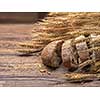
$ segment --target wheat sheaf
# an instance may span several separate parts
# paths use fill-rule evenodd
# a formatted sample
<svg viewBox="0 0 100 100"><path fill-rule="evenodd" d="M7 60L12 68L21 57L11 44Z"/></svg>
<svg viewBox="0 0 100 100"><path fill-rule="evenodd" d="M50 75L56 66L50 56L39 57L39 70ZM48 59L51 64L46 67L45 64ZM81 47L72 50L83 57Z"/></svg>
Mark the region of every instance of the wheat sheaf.
<svg viewBox="0 0 100 100"><path fill-rule="evenodd" d="M81 43L79 42L86 41L86 42L90 41L89 37L91 34L100 35L100 13L98 12L50 12L52 13L48 13L48 15L43 19L39 21L33 25L32 36L33 37L32 41L24 43L20 43L19 45L24 48L18 52L20 52L26 54L30 54L38 52L41 52L45 47L45 46L54 41L60 41L58 40L66 41L64 40L74 39L79 36L83 35L87 38L85 38L79 41L74 41L74 44ZM76 73L74 72L70 74L66 74L65 76L70 79L74 80L76 79L81 80L79 79L84 79L92 77L95 78L99 78L100 75L98 75L100 62L98 62L97 61L96 66L98 66L98 72L96 70L96 74L95 75L93 71L93 73L84 73L86 74L80 73ZM93 48L93 47L88 50L92 51L95 49L98 50L100 49L99 46L97 48ZM100 39L94 41L91 44L95 43L100 42Z"/></svg>

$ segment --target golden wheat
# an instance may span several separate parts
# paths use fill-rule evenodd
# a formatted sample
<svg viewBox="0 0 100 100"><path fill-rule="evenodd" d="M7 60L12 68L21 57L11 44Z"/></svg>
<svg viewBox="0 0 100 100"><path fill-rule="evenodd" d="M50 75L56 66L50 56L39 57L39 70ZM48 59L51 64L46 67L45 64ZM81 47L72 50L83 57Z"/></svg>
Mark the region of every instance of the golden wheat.
<svg viewBox="0 0 100 100"><path fill-rule="evenodd" d="M64 40L79 36L79 35L83 34L86 35L94 33L96 34L100 34L100 13L98 12L75 12L77 13L69 12L53 12L52 14L52 12L48 14L48 16L43 19L39 22L35 23L33 26L32 34L33 38L31 42L32 43L26 43L20 44L21 46L26 48L27 49L34 48L32 49L37 49L37 52L41 47L41 51L45 46L46 45L51 42L55 40L59 40L62 39Z"/></svg>

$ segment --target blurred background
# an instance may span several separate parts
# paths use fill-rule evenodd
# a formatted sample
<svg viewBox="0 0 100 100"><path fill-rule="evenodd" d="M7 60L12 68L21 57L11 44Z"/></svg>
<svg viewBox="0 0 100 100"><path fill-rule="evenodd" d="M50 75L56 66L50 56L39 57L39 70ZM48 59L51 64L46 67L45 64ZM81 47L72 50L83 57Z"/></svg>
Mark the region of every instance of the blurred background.
<svg viewBox="0 0 100 100"><path fill-rule="evenodd" d="M37 21L39 19L44 18L42 17L46 16L47 13L43 12L0 12L0 23L33 23Z"/></svg>

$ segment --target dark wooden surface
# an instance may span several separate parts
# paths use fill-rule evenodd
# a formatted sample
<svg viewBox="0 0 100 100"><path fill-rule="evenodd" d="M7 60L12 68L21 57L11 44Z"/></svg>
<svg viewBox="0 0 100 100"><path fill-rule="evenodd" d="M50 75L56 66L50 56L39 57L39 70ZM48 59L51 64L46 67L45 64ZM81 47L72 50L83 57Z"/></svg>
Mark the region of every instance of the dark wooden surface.
<svg viewBox="0 0 100 100"><path fill-rule="evenodd" d="M32 39L31 34L30 35L33 25L31 24L0 24L0 84L1 88L3 86L9 87L10 86L14 87L17 86L23 86L21 87L28 86L100 86L100 82L99 81L95 81L87 83L70 83L68 82L60 76L62 74L66 72L66 69L62 68L58 68L57 70L48 72L43 72L45 73L40 72L40 69L42 69L41 64L41 59L39 55L35 55L27 57L23 56L19 56L15 49L17 49L19 48L18 45L15 45L19 42L31 41L30 40Z"/></svg>
<svg viewBox="0 0 100 100"><path fill-rule="evenodd" d="M16 23L33 23L37 21L37 20L42 18L48 13L40 12L0 12L0 23L13 23L11 22Z"/></svg>

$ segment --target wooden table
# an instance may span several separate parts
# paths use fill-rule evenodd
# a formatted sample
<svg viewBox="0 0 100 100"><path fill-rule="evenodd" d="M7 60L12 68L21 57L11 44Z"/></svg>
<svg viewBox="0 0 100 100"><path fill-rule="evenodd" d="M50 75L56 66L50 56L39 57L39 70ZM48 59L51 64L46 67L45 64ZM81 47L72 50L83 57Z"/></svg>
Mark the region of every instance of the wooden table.
<svg viewBox="0 0 100 100"><path fill-rule="evenodd" d="M55 86L100 86L100 82L98 81L91 82L87 83L70 83L68 82L64 79L60 77L57 77L61 74L66 72L66 69L62 68L58 68L58 69L54 71L46 72L42 73L40 69L41 59L39 55L27 56L19 56L17 52L16 53L16 49L20 48L16 45L19 41L20 42L30 41L32 39L31 34L30 35L33 25L31 24L0 24L0 86L8 86L6 87L13 86L11 87L20 86Z"/></svg>

